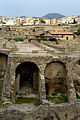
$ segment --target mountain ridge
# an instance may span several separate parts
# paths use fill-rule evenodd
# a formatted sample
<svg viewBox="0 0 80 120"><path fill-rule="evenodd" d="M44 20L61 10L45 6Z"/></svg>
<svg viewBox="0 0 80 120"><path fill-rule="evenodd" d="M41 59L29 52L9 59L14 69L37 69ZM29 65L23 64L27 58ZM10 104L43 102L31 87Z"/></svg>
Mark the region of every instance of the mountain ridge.
<svg viewBox="0 0 80 120"><path fill-rule="evenodd" d="M44 18L52 19L56 18L56 19L60 18L65 17L65 16L59 13L49 13L41 17Z"/></svg>

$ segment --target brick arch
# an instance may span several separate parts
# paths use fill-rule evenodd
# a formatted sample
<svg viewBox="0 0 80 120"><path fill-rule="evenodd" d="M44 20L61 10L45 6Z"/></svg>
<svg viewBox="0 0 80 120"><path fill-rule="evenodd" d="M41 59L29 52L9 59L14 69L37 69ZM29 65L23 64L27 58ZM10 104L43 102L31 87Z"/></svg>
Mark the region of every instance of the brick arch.
<svg viewBox="0 0 80 120"><path fill-rule="evenodd" d="M44 88L45 89L44 85L45 87L45 83L44 80L45 82L44 77L44 62L45 64L44 60L42 64L41 61L35 58L25 57L27 58L17 58L19 59L14 58L12 59L11 66L10 80L11 81L10 84L11 88L10 92L11 96L10 94L12 100L15 101L15 80L16 72L15 72L17 67L22 63L27 62L31 62L35 64L36 64L39 69L39 92L38 97L41 99L43 99L45 95L44 91L45 92Z"/></svg>
<svg viewBox="0 0 80 120"><path fill-rule="evenodd" d="M25 62L30 62L35 64L39 69L41 71L40 63L39 65L38 62L35 60L28 60L22 59L24 60L21 60L15 63L15 71L17 67L21 64Z"/></svg>
<svg viewBox="0 0 80 120"><path fill-rule="evenodd" d="M67 85L67 72L68 72L66 68L66 66L63 62L59 61L55 60L57 61L52 61L46 65L45 72L45 80L46 90L46 94L48 94L48 95L53 93L55 92L59 93L57 92L62 93L67 93L68 86ZM57 86L59 87L56 87Z"/></svg>
<svg viewBox="0 0 80 120"><path fill-rule="evenodd" d="M4 55L8 56L9 52L10 51L2 51L1 49L0 54L4 54Z"/></svg>

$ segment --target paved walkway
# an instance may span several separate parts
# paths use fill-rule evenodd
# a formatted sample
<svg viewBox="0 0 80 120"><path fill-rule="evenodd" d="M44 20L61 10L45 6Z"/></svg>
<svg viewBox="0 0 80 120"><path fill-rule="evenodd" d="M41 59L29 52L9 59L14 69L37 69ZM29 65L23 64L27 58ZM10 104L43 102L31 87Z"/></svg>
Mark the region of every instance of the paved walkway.
<svg viewBox="0 0 80 120"><path fill-rule="evenodd" d="M43 50L34 44L32 43L25 43L27 44L23 43L17 43L17 48L18 48L17 52L33 52L31 51L36 50L43 51Z"/></svg>

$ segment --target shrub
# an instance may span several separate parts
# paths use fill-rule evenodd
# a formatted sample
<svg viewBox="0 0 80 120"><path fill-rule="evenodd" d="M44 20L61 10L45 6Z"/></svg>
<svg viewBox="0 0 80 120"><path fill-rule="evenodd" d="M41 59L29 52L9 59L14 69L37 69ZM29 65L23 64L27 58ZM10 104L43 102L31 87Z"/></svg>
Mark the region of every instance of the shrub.
<svg viewBox="0 0 80 120"><path fill-rule="evenodd" d="M8 38L8 41L12 40L12 38Z"/></svg>
<svg viewBox="0 0 80 120"><path fill-rule="evenodd" d="M46 23L45 22L43 19L39 21L42 23Z"/></svg>
<svg viewBox="0 0 80 120"><path fill-rule="evenodd" d="M13 41L14 39L17 43L19 41L23 41L25 39L21 38L14 38Z"/></svg>
<svg viewBox="0 0 80 120"><path fill-rule="evenodd" d="M6 22L2 22L2 24L6 24Z"/></svg>
<svg viewBox="0 0 80 120"><path fill-rule="evenodd" d="M80 96L78 95L76 95L77 99L80 99Z"/></svg>
<svg viewBox="0 0 80 120"><path fill-rule="evenodd" d="M41 40L46 41L48 41L48 38L41 38Z"/></svg>
<svg viewBox="0 0 80 120"><path fill-rule="evenodd" d="M80 25L79 28L78 27L76 34L75 32L76 35L80 35Z"/></svg>

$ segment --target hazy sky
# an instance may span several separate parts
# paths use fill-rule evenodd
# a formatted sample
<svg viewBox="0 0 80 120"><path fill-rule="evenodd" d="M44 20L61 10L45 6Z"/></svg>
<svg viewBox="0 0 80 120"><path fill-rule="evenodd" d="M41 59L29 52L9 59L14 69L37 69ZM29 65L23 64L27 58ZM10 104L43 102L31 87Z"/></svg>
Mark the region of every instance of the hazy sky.
<svg viewBox="0 0 80 120"><path fill-rule="evenodd" d="M0 0L0 16L14 17L19 16L24 16L24 15L28 17L31 16L29 17L39 16L39 17L44 15L48 13L60 13L66 16L76 15L80 14L80 0Z"/></svg>

